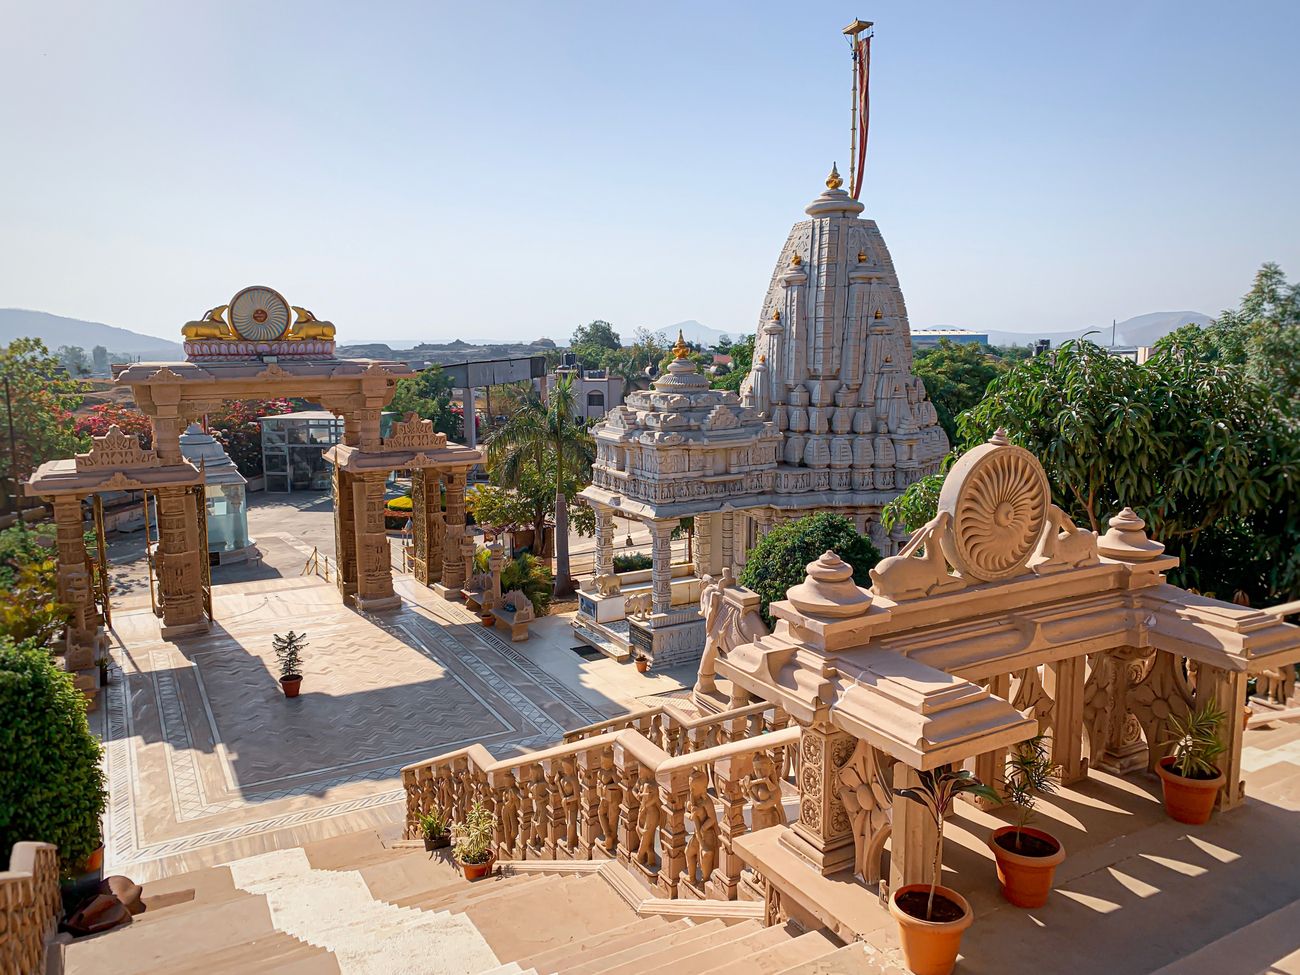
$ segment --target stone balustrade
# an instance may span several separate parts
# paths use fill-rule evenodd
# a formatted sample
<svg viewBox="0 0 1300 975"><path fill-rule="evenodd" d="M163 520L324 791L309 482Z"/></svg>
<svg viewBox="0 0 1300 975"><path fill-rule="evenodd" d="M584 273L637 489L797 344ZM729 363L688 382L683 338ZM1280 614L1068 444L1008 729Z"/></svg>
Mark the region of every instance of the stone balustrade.
<svg viewBox="0 0 1300 975"><path fill-rule="evenodd" d="M52 843L20 842L15 844L10 854L9 870L0 874L0 972L33 973L45 971L46 940L55 931L61 910L57 848Z"/></svg>
<svg viewBox="0 0 1300 975"><path fill-rule="evenodd" d="M668 754L676 756L756 734L765 729L771 731L785 728L789 718L767 703L760 702L722 712L693 716L671 704L666 704L631 712L624 715L569 731L564 735L563 742L572 742L623 729L635 729L657 744Z"/></svg>
<svg viewBox="0 0 1300 975"><path fill-rule="evenodd" d="M570 741L530 754L497 760L479 744L406 767L402 772L407 801L406 832L409 839L420 836L419 817L436 808L460 821L474 801L482 802L497 818L496 853L502 859L582 860L617 859L665 897L736 899L741 888L743 863L733 850L733 841L751 829L744 812L752 805L751 821L761 827L783 819L781 769L800 736L797 726L748 737L751 721L761 728L766 705L755 705L722 715L681 722L664 708L649 709L572 733Z"/></svg>

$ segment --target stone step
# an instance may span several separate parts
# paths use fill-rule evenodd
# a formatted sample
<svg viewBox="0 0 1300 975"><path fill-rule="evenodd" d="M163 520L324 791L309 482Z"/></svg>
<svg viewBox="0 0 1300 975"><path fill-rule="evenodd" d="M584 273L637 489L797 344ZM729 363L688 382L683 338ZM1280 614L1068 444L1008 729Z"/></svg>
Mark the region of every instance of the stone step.
<svg viewBox="0 0 1300 975"><path fill-rule="evenodd" d="M464 912L501 961L516 960L579 941L586 937L623 926L637 919L635 912L611 893L605 881L597 875L565 877L544 877L541 882L523 887L519 893L500 903L494 898L481 899L468 906Z"/></svg>
<svg viewBox="0 0 1300 975"><path fill-rule="evenodd" d="M815 959L809 959L784 970L780 975L907 975L905 970L888 962L881 956L870 951L865 944L859 942L848 945Z"/></svg>
<svg viewBox="0 0 1300 975"><path fill-rule="evenodd" d="M150 924L133 924L72 942L64 948L65 970L70 975L129 975L170 965L175 966L204 955L276 933L265 897L247 894L205 907L201 915L178 913L158 917Z"/></svg>
<svg viewBox="0 0 1300 975"><path fill-rule="evenodd" d="M841 947L840 942L825 932L817 931L794 935L797 931L790 931L790 939L754 954L747 958L723 963L717 967L705 970L704 975L778 975L787 971L790 967L830 955Z"/></svg>
<svg viewBox="0 0 1300 975"><path fill-rule="evenodd" d="M396 903L414 898L433 895L437 891L462 886L466 883L452 859L437 852L431 854L421 850L417 852L408 851L392 859L362 867L358 870L374 898Z"/></svg>
<svg viewBox="0 0 1300 975"><path fill-rule="evenodd" d="M563 946L522 959L521 963L547 975L565 971L568 967L596 957L610 954L666 934L671 929L678 929L689 926L683 920L668 922L658 916L639 920Z"/></svg>
<svg viewBox="0 0 1300 975"><path fill-rule="evenodd" d="M791 934L782 926L763 927L754 922L744 922L730 928L726 933L730 940L720 939L716 942L711 942L693 954L675 957L667 964L657 968L649 967L649 959L644 970L649 975L699 975L726 962L751 958L754 954L791 940ZM753 923L758 929L746 934L739 933Z"/></svg>
<svg viewBox="0 0 1300 975"><path fill-rule="evenodd" d="M391 901L398 906L415 908L424 911L438 912L460 910L478 898L498 895L503 896L510 892L548 878L544 876L530 875L515 877L504 877L495 875L470 883L461 878L454 884L442 885L421 893Z"/></svg>
<svg viewBox="0 0 1300 975"><path fill-rule="evenodd" d="M675 970L678 963L705 950L714 951L723 950L734 941L742 939L760 930L762 925L752 920L724 928L720 931L700 934L692 936L692 932L684 932L680 935L670 939L657 950L619 964L599 969L600 975L635 975L667 969ZM698 932L703 926L697 926L694 931Z"/></svg>
<svg viewBox="0 0 1300 975"><path fill-rule="evenodd" d="M291 973L295 975L327 975L340 972L336 957L324 949L310 945L287 934L277 932L270 935L251 939L230 947L207 953L183 963L171 961L160 967L141 971L139 975L212 975L212 973L237 972L242 975Z"/></svg>
<svg viewBox="0 0 1300 975"><path fill-rule="evenodd" d="M370 829L340 835L304 844L302 848L312 869L357 870L372 864L387 862L411 854L409 849L394 849L385 845L377 830Z"/></svg>
<svg viewBox="0 0 1300 975"><path fill-rule="evenodd" d="M598 975L624 964L648 957L657 953L665 947L686 945L697 939L715 937L727 928L721 920L715 919L702 924L676 928L653 939L589 961L584 962L564 970L564 975Z"/></svg>
<svg viewBox="0 0 1300 975"><path fill-rule="evenodd" d="M246 895L235 887L228 866L215 866L149 882L142 885L142 900L146 910L136 917L137 922L165 915L173 915Z"/></svg>

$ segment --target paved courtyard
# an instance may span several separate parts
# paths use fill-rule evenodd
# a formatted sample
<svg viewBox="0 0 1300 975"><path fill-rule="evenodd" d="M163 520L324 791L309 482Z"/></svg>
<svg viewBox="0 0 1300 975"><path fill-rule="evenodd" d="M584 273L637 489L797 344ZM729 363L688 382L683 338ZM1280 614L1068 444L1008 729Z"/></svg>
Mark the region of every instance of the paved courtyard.
<svg viewBox="0 0 1300 975"><path fill-rule="evenodd" d="M367 617L342 607L334 587L312 576L225 585L214 589L216 622L210 632L164 642L147 604L114 616L113 679L95 721L106 742L110 800L105 867L140 880L373 825L392 825L401 819L400 769L404 764L479 741L500 755L552 744L567 730L681 692L690 670L646 677L608 659L588 660L574 653L567 617L544 617L527 643L511 644L458 604L445 602L406 576L397 583L407 602L401 611ZM308 634L302 695L294 701L282 697L270 637L292 628Z"/></svg>

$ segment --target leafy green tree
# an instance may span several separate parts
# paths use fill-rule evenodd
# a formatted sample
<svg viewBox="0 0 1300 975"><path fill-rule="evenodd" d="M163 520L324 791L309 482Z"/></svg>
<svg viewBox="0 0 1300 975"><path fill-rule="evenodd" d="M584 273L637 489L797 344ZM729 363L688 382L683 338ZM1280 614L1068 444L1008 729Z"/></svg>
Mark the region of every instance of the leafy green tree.
<svg viewBox="0 0 1300 975"><path fill-rule="evenodd" d="M1082 525L1104 533L1109 516L1129 505L1148 522L1148 531L1183 561L1172 577L1177 583L1230 598L1240 588L1257 605L1300 596L1300 435L1293 412L1274 390L1249 376L1247 366L1205 356L1203 347L1175 338L1161 344L1143 366L1113 355L1087 341L1072 342L1023 362L993 382L983 400L959 418L959 451L984 441L1000 426L1044 464L1055 502ZM938 480L928 479L911 486L889 513L913 529L933 515Z"/></svg>
<svg viewBox="0 0 1300 975"><path fill-rule="evenodd" d="M721 342L715 347L715 351L732 357L732 365L730 371L712 379L710 384L714 388L739 392L742 383L751 370L756 336L751 333L734 342L724 339L728 343L725 352Z"/></svg>
<svg viewBox="0 0 1300 975"><path fill-rule="evenodd" d="M568 504L571 475L588 482L595 455L595 443L584 422L577 417L575 395L570 377L561 376L545 403L534 395L500 428L486 442L488 466L498 484L519 485L530 469L553 478L556 563L555 596L565 596L573 593L568 544L569 525Z"/></svg>
<svg viewBox="0 0 1300 975"><path fill-rule="evenodd" d="M63 369L71 376L75 378L84 378L90 376L93 370L92 362L83 347L77 346L65 346L58 347L56 354Z"/></svg>
<svg viewBox="0 0 1300 975"><path fill-rule="evenodd" d="M414 413L423 419L431 420L435 430L446 434L450 440L463 441L463 413L453 411L451 404L453 390L452 381L439 366L434 365L421 371L415 376L398 380L390 409L403 417L410 413Z"/></svg>
<svg viewBox="0 0 1300 975"><path fill-rule="evenodd" d="M570 348L588 368L598 368L603 365L608 352L618 352L622 346L621 338L608 321L596 320L584 325L578 326L571 337Z"/></svg>
<svg viewBox="0 0 1300 975"><path fill-rule="evenodd" d="M82 404L83 384L78 380L69 378L57 356L52 355L40 339L18 338L0 350L0 380L8 380L7 402L0 387L0 473L6 480L11 498L16 497L16 479L30 475L39 464L52 459L70 456L86 446L86 439L75 431L71 414ZM10 450L9 429L13 430L14 450Z"/></svg>
<svg viewBox="0 0 1300 975"><path fill-rule="evenodd" d="M64 872L69 874L101 844L100 821L107 801L100 763L101 748L87 724L85 697L73 686L73 676L57 667L46 650L0 637L0 861L7 862L13 845L23 840L56 843Z"/></svg>
<svg viewBox="0 0 1300 975"><path fill-rule="evenodd" d="M830 550L852 566L854 582L863 587L871 586L869 571L882 557L869 538L859 533L851 520L839 514L821 512L778 525L769 531L750 552L739 582L759 594L761 611L770 626L774 622L767 609L771 602L784 599L788 589L803 582L806 576L806 566Z"/></svg>
<svg viewBox="0 0 1300 975"><path fill-rule="evenodd" d="M954 343L944 337L935 347L917 350L912 372L923 380L930 399L935 406L939 421L952 443L957 439L956 417L980 401L990 383L1007 369L1005 364L982 344Z"/></svg>

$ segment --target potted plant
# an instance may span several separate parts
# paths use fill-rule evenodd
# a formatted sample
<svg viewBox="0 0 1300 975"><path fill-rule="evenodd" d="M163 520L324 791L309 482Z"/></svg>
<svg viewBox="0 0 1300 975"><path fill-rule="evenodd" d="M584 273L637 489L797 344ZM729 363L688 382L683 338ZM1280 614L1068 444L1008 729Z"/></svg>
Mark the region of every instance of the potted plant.
<svg viewBox="0 0 1300 975"><path fill-rule="evenodd" d="M1054 872L1065 856L1063 844L1048 832L1030 827L1038 794L1055 793L1053 778L1060 766L1051 761L1047 736L1040 735L1019 744L1006 763L1005 784L1006 800L1016 806L1016 824L995 829L988 842L997 862L997 872L1003 895L1011 904L1026 908L1042 907L1046 902L1051 889Z"/></svg>
<svg viewBox="0 0 1300 975"><path fill-rule="evenodd" d="M307 647L306 636L290 630L286 635L273 635L273 648L279 663L281 675L280 681L286 699L298 697L302 680L301 667L301 651Z"/></svg>
<svg viewBox="0 0 1300 975"><path fill-rule="evenodd" d="M496 824L495 816L476 800L466 815L464 822L452 826L452 832L455 838L454 856L466 880L472 881L480 879L490 873L496 858L493 843Z"/></svg>
<svg viewBox="0 0 1300 975"><path fill-rule="evenodd" d="M993 801L1001 801L996 793L967 770L957 770L946 767L918 772L918 786L893 790L900 797L915 802L926 810L934 823L936 834L933 856L933 879L931 883L906 884L891 892L889 909L899 926L900 940L907 968L916 975L949 975L955 965L963 932L973 923L973 911L962 894L939 884L941 877L944 821L956 796L962 793L972 793Z"/></svg>
<svg viewBox="0 0 1300 975"><path fill-rule="evenodd" d="M439 808L435 807L428 812L419 816L419 823L424 841L426 852L449 847L451 839L449 818L444 816Z"/></svg>
<svg viewBox="0 0 1300 975"><path fill-rule="evenodd" d="M635 664L637 671L642 674L648 673L650 662L649 658L643 654L636 655Z"/></svg>
<svg viewBox="0 0 1300 975"><path fill-rule="evenodd" d="M1166 813L1177 822L1200 826L1209 820L1220 789L1225 781L1225 776L1215 763L1215 759L1226 749L1218 734L1218 728L1226 715L1212 699L1183 715L1171 714L1169 718L1170 734L1165 743L1172 746L1171 753L1157 764L1156 771L1161 780Z"/></svg>

